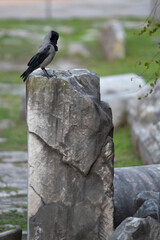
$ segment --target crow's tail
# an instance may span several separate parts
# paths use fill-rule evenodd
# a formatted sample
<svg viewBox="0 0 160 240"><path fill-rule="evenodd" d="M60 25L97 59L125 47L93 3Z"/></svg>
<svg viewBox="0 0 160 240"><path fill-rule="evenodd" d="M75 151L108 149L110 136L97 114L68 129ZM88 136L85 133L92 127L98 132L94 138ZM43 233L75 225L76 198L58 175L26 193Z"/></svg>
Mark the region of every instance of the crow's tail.
<svg viewBox="0 0 160 240"><path fill-rule="evenodd" d="M34 69L33 69L29 67L24 73L20 76L23 80L25 82L29 75Z"/></svg>

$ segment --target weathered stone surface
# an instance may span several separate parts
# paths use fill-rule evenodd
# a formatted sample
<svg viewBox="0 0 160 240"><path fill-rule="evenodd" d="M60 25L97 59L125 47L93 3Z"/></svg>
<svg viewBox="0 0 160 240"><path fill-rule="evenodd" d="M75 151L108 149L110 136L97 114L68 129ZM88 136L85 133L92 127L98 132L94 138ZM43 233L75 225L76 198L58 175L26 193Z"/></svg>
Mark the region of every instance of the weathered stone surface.
<svg viewBox="0 0 160 240"><path fill-rule="evenodd" d="M148 200L153 199L157 201L159 205L160 203L160 194L159 192L149 191L143 191L139 193L136 197L134 205L135 205L135 210L138 210L145 201Z"/></svg>
<svg viewBox="0 0 160 240"><path fill-rule="evenodd" d="M128 121L131 127L132 131L132 137L134 146L136 150L140 155L142 160L145 164L156 164L160 163L160 123L159 118L160 120L159 101L160 84L159 80L154 88L154 89L153 93L148 96L147 98L143 98L141 101L137 100L139 96L143 97L149 90L149 86L147 86L137 93L128 103Z"/></svg>
<svg viewBox="0 0 160 240"><path fill-rule="evenodd" d="M157 221L150 217L144 218L136 218L130 217L126 219L120 224L112 235L108 240L158 240L160 236L160 225Z"/></svg>
<svg viewBox="0 0 160 240"><path fill-rule="evenodd" d="M112 61L119 58L124 58L125 56L125 34L123 28L121 24L118 20L112 20L108 22L106 26L103 30L100 36L100 39L106 58L108 61Z"/></svg>
<svg viewBox="0 0 160 240"><path fill-rule="evenodd" d="M79 42L72 42L68 47L68 53L71 55L80 55L86 57L88 57L90 54L89 50L82 44Z"/></svg>
<svg viewBox="0 0 160 240"><path fill-rule="evenodd" d="M148 216L150 216L155 219L159 221L160 219L160 194L159 192L147 191L143 191L138 194L135 200L135 210L137 210L135 214L134 213L134 217L144 218Z"/></svg>
<svg viewBox="0 0 160 240"><path fill-rule="evenodd" d="M0 239L3 240L21 240L22 238L22 231L19 227L18 229L8 231L1 233L0 234Z"/></svg>
<svg viewBox="0 0 160 240"><path fill-rule="evenodd" d="M104 101L109 103L112 109L113 115L113 123L115 128L117 128L122 125L126 124L127 120L128 108L128 102L131 98L134 104L136 96L136 93L139 89L139 85L144 86L145 82L142 78L135 74L131 73L129 74L125 74L109 76L100 78L100 85L101 99Z"/></svg>
<svg viewBox="0 0 160 240"><path fill-rule="evenodd" d="M99 86L99 79L97 75L86 70L55 71L53 75L53 71L49 70L49 74L53 76L49 79L45 77L41 76L42 72L38 70L31 75L27 83L27 117L29 137L28 143L29 149L29 239L34 240L36 237L40 240L45 239L49 240L54 239L78 240L82 239L91 240L107 239L112 232L113 226L113 148L112 133L113 129L111 109L108 105L100 101Z"/></svg>
<svg viewBox="0 0 160 240"><path fill-rule="evenodd" d="M134 217L145 218L148 216L149 216L159 221L160 214L159 203L157 200L153 199L149 199L148 201L147 199L137 211L134 215Z"/></svg>
<svg viewBox="0 0 160 240"><path fill-rule="evenodd" d="M137 195L141 193L143 191L149 191L160 192L160 165L151 165L149 166L125 167L126 168L115 168L114 172L114 205L115 209L114 214L114 223L116 228L125 218L135 215L136 209L140 207L139 202L144 203L138 199L136 205L135 202L136 198L137 200ZM146 195L146 200L147 198L147 193ZM134 207L137 206L136 208Z"/></svg>

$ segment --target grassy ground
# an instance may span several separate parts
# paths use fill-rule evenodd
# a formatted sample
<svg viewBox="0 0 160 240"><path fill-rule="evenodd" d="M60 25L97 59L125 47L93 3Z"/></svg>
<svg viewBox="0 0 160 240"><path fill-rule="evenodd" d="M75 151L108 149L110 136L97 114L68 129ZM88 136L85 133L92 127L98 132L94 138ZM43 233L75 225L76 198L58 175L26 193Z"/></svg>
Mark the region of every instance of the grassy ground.
<svg viewBox="0 0 160 240"><path fill-rule="evenodd" d="M132 145L131 138L131 132L128 126L124 126L126 127L122 127L119 129L115 130L114 138L115 150L115 157L114 166L117 167L137 166L142 164L140 157L135 152Z"/></svg>
<svg viewBox="0 0 160 240"><path fill-rule="evenodd" d="M6 225L21 226L22 230L27 230L27 214L26 212L22 213L17 212L16 210L12 210L12 211L1 214L0 215L0 232L6 231L8 230L15 229L15 227L4 226Z"/></svg>

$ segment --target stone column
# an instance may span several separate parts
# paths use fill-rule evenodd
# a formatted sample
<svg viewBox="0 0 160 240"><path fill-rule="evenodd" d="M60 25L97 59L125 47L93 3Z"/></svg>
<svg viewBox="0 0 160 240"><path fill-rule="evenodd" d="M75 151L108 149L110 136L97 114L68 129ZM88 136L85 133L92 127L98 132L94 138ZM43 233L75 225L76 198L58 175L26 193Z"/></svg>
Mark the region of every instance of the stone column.
<svg viewBox="0 0 160 240"><path fill-rule="evenodd" d="M27 111L29 164L28 217L29 231L28 240L105 240L111 235L113 228L113 141L112 137L113 131L111 108L106 104L100 101L99 82L99 78L96 73L92 73L87 70L55 71L47 70L52 77L48 79L42 75L42 71L38 70L33 73L27 82Z"/></svg>

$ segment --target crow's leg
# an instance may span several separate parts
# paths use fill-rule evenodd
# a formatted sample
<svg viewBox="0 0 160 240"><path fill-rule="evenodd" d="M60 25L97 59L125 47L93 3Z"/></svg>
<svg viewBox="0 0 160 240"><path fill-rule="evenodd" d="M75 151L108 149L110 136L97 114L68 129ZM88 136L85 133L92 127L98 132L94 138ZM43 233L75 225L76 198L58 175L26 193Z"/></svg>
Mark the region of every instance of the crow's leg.
<svg viewBox="0 0 160 240"><path fill-rule="evenodd" d="M53 71L53 77L55 77L56 79L57 76L54 70Z"/></svg>
<svg viewBox="0 0 160 240"><path fill-rule="evenodd" d="M50 77L48 73L45 68L41 68L44 73L48 79Z"/></svg>

